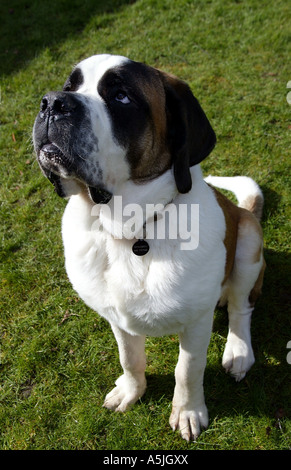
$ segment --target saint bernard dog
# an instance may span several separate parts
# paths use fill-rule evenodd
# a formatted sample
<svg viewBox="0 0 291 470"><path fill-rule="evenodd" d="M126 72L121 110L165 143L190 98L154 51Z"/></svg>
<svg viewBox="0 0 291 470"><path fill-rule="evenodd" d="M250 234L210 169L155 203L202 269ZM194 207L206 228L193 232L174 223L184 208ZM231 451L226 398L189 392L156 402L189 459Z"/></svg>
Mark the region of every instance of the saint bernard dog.
<svg viewBox="0 0 291 470"><path fill-rule="evenodd" d="M34 147L41 170L53 184L57 193L68 200L62 222L62 230L67 274L74 288L85 303L109 322L117 341L123 374L118 378L113 389L105 398L104 407L124 412L144 394L146 387L145 337L178 333L180 342L170 423L173 430L179 430L184 439L193 441L208 424L208 414L204 399L203 380L215 306L228 304L229 330L222 360L223 367L239 382L254 363L250 332L251 316L255 302L261 291L264 269L262 229L259 222L263 205L263 195L257 184L246 176L203 178L199 163L209 155L216 143L216 136L203 110L187 84L174 76L124 57L104 54L85 59L74 68L61 91L48 92L42 99L39 113L36 118L33 131ZM238 199L238 206L233 203L215 187L232 190ZM147 236L150 226L154 235L164 223L164 236ZM185 231L192 236L192 249L185 241ZM192 212L183 210L194 205L197 209L193 224ZM115 208L117 201L122 214Z"/></svg>

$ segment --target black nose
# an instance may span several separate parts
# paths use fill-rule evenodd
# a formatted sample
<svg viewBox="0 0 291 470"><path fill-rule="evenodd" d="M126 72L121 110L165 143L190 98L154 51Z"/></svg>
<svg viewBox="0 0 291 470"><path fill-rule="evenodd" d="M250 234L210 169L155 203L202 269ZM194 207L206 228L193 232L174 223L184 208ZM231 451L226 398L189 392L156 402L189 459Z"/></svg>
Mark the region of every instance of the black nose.
<svg viewBox="0 0 291 470"><path fill-rule="evenodd" d="M71 94L67 92L49 92L42 98L40 110L42 114L48 113L55 116L66 115L70 114L76 107L77 103L75 98Z"/></svg>

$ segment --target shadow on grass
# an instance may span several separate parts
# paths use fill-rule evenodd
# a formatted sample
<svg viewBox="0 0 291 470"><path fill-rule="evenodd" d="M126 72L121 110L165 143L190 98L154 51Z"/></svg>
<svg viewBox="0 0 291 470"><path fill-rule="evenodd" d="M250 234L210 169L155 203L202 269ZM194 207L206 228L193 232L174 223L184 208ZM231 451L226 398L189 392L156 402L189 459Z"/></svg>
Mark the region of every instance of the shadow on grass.
<svg viewBox="0 0 291 470"><path fill-rule="evenodd" d="M44 0L40 2L36 0L31 1L23 0L12 0L9 2L2 2L0 6L0 14L1 18L0 27L1 44L0 59L0 74L7 75L18 70L28 61L34 58L43 49L47 47L52 47L71 36L76 36L80 34L92 16L107 13L112 13L119 10L125 5L132 4L135 0Z"/></svg>
<svg viewBox="0 0 291 470"><path fill-rule="evenodd" d="M291 415L290 386L290 377L291 365L287 363L287 342L291 340L291 316L290 307L291 303L290 284L290 257L285 253L280 253L270 250L265 250L265 256L268 267L266 273L262 296L258 300L252 319L252 341L256 362L241 382L236 382L230 375L225 373L221 363L222 359L222 351L217 359L217 365L207 364L204 381L205 397L211 420L216 416L223 417L231 417L241 413L245 415L260 416L264 415L272 419L276 428L279 414L283 419ZM147 374L148 389L142 399L144 403L148 404L162 400L172 401L175 383L174 374ZM216 311L213 330L226 339L228 330L228 321L227 312L224 308Z"/></svg>
<svg viewBox="0 0 291 470"><path fill-rule="evenodd" d="M290 376L291 366L287 361L287 344L291 339L291 322L290 265L290 254L266 249L264 253L267 266L265 275L262 295L258 300L253 313L251 329L253 346L256 362L243 380L237 384L230 376L221 377L221 370L208 368L205 375L205 388L211 401L210 408L223 409L223 413L231 414L231 410L238 412L249 412L255 415L261 413L271 418L275 417L279 410L283 410L283 416L291 416L290 385ZM228 322L226 309L219 309L215 317L213 330L226 338L228 327Z"/></svg>
<svg viewBox="0 0 291 470"><path fill-rule="evenodd" d="M148 403L151 401L157 402L163 397L164 400L171 401L173 396L174 391L175 381L174 374L169 373L167 374L146 374L147 380L147 387L146 392L142 399L143 402Z"/></svg>
<svg viewBox="0 0 291 470"><path fill-rule="evenodd" d="M262 220L262 224L276 213L280 205L281 199L281 195L277 192L271 189L266 185L260 185L261 190L263 191L264 199L264 207Z"/></svg>

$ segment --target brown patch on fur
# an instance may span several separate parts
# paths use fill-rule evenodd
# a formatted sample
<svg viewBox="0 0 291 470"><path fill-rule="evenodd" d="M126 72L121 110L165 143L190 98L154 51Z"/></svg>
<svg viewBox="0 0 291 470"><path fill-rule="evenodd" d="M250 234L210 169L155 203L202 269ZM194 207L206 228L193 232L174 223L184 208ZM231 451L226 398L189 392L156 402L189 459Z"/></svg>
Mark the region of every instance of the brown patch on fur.
<svg viewBox="0 0 291 470"><path fill-rule="evenodd" d="M262 290L263 281L264 273L266 267L266 263L264 259L263 261L263 265L260 272L257 280L251 292L250 293L249 298L250 306L253 307L256 301L261 294Z"/></svg>
<svg viewBox="0 0 291 470"><path fill-rule="evenodd" d="M235 258L237 239L238 229L238 225L240 218L240 209L228 199L228 198L211 186L213 190L218 203L223 211L225 219L226 225L226 231L225 235L224 244L226 248L226 258L225 275L222 285L227 280L233 268Z"/></svg>
<svg viewBox="0 0 291 470"><path fill-rule="evenodd" d="M239 222L240 226L247 225L245 226L250 225L253 231L254 230L257 232L258 238L262 239L263 237L262 229L260 224L257 218L254 213L251 213L248 209L238 208L241 211L240 218ZM262 252L262 248L261 244L259 244L257 249L254 254L252 259L253 263L256 263L260 261Z"/></svg>
<svg viewBox="0 0 291 470"><path fill-rule="evenodd" d="M147 103L151 104L150 105L151 111L154 128L159 138L160 137L165 138L166 134L166 124L165 101L165 96L164 87L158 75L155 80L151 83L145 82L143 88Z"/></svg>
<svg viewBox="0 0 291 470"><path fill-rule="evenodd" d="M257 195L258 196L254 196L250 195L244 200L242 204L244 208L254 214L257 219L260 220L262 216L263 206L264 201L262 197Z"/></svg>
<svg viewBox="0 0 291 470"><path fill-rule="evenodd" d="M139 148L142 156L139 160L137 167L132 169L132 180L139 182L143 182L155 178L163 173L171 167L171 159L169 151L166 144L167 128L167 120L165 102L165 93L163 84L160 78L159 73L155 68L148 67L152 72L151 77L151 81L141 79L140 87L143 91L144 98L151 110L151 117L142 137L136 144Z"/></svg>
<svg viewBox="0 0 291 470"><path fill-rule="evenodd" d="M253 259L254 263L256 263L260 261L262 252L262 248L260 246L257 251L254 255Z"/></svg>
<svg viewBox="0 0 291 470"><path fill-rule="evenodd" d="M224 284L232 271L235 259L237 240L239 226L250 224L254 230L258 233L258 237L262 239L262 229L255 215L248 210L237 206L228 199L228 198L211 186L213 190L218 203L223 211L226 225L226 230L224 242L227 251L226 256L225 276L222 284ZM262 247L260 244L253 257L253 262L256 263L260 261L262 252ZM256 291L262 287L256 284L252 297L254 297Z"/></svg>

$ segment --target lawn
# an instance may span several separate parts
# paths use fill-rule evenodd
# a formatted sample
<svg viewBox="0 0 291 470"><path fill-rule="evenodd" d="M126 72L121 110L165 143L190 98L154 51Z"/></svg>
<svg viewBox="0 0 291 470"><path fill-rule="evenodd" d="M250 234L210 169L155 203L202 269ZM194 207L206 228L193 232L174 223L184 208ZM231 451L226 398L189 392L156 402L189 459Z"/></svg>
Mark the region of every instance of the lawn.
<svg viewBox="0 0 291 470"><path fill-rule="evenodd" d="M0 4L1 30L1 131L0 202L1 206L0 331L0 449L157 450L291 449L291 365L287 359L287 343L291 340L290 251L290 186L291 108L287 101L287 84L291 79L290 58L291 36L291 3L287 0L206 0L60 0L9 0ZM145 395L127 414L114 413L102 408L104 397L120 373L117 347L108 324L83 304L72 289L65 272L60 227L65 201L59 198L39 170L32 148L32 128L41 98L48 90L61 88L73 65L89 55L102 52L125 55L172 73L187 81L208 115L217 134L217 147L201 166L205 174L251 176L261 185L265 198L263 225L267 268L263 292L253 315L252 334L256 363L243 381L238 384L223 371L221 361L227 333L227 318L225 310L216 310L205 376L205 392L210 418L209 428L193 443L185 443L168 425L174 382L173 374L178 353L177 336L146 339L148 388Z"/></svg>

